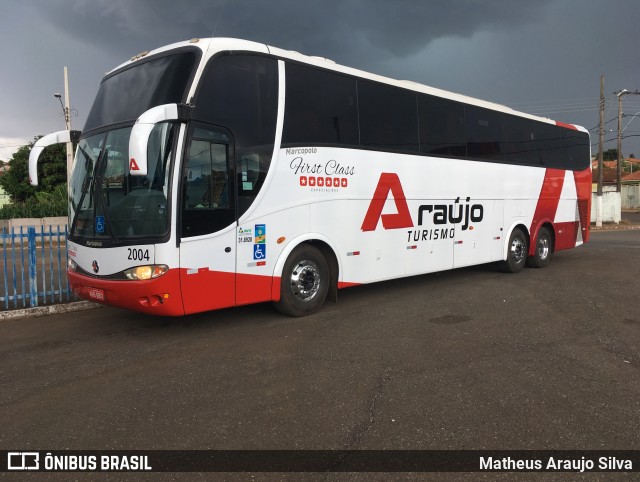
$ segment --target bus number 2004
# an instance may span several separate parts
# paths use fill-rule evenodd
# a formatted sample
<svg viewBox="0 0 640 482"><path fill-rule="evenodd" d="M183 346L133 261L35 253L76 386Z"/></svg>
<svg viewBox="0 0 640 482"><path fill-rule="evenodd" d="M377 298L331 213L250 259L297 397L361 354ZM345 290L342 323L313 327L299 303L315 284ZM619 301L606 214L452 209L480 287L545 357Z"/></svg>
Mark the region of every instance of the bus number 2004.
<svg viewBox="0 0 640 482"><path fill-rule="evenodd" d="M149 250L138 249L134 249L128 248L128 260L144 260L149 261L150 257L149 252Z"/></svg>

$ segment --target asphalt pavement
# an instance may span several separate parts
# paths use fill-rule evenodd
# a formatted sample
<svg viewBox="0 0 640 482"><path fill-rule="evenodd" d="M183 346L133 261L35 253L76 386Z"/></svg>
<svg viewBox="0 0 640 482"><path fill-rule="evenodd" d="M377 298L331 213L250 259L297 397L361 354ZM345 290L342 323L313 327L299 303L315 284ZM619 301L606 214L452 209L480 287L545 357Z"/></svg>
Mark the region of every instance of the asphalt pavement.
<svg viewBox="0 0 640 482"><path fill-rule="evenodd" d="M640 230L595 232L586 246L559 253L547 269L528 269L514 275L500 273L492 264L341 290L337 304L328 303L321 312L306 318L286 318L265 304L177 318L157 318L111 308L0 322L0 450L208 449L640 449L640 298ZM156 473L147 480L174 480ZM347 477L324 473L318 480ZM370 480L365 474L351 474L354 480ZM482 474L495 481L500 474ZM237 474L228 478L248 480Z"/></svg>
<svg viewBox="0 0 640 482"><path fill-rule="evenodd" d="M623 225L640 225L640 209L635 210L630 210L622 211L621 216Z"/></svg>

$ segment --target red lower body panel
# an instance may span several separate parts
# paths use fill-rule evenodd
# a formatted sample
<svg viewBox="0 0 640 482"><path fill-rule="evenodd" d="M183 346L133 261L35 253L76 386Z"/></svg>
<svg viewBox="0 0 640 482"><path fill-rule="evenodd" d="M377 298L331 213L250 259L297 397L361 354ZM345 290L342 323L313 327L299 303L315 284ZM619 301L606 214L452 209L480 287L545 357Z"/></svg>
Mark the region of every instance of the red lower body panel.
<svg viewBox="0 0 640 482"><path fill-rule="evenodd" d="M274 300L279 300L280 279L267 276L240 274L203 270L194 273L185 269L172 269L159 278L146 281L107 280L85 276L72 271L68 272L68 278L72 289L79 298L107 305L163 316L176 316ZM273 286L277 286L277 297L272 297Z"/></svg>
<svg viewBox="0 0 640 482"><path fill-rule="evenodd" d="M578 237L579 222L565 222L563 223L554 223L555 233L555 250L557 251L574 248L576 245L576 241Z"/></svg>
<svg viewBox="0 0 640 482"><path fill-rule="evenodd" d="M203 270L194 272L183 269L171 269L164 275L156 279L144 281L107 280L82 275L72 271L68 272L69 283L75 294L82 299L116 307L162 316L178 316L236 306L269 301L279 301L281 281L279 277L231 273ZM338 288L344 288L358 285L358 283L340 282Z"/></svg>
<svg viewBox="0 0 640 482"><path fill-rule="evenodd" d="M185 314L189 314L226 308L235 306L235 274L231 272L214 271L205 268L196 270L180 269L180 277L182 292L182 296Z"/></svg>
<svg viewBox="0 0 640 482"><path fill-rule="evenodd" d="M155 279L144 281L116 281L84 276L72 271L67 272L70 286L79 298L112 306L163 316L180 316L185 314L181 295L179 270L174 269Z"/></svg>
<svg viewBox="0 0 640 482"><path fill-rule="evenodd" d="M275 301L279 300L280 294L280 278L271 276L255 275L238 273L236 276L236 305L243 305L268 301ZM278 290L277 298L272 297L272 290L275 285Z"/></svg>
<svg viewBox="0 0 640 482"><path fill-rule="evenodd" d="M254 275L201 269L196 272L191 270L181 269L180 275L185 314L208 311L236 306L262 302L271 301L272 285L277 279L270 276Z"/></svg>

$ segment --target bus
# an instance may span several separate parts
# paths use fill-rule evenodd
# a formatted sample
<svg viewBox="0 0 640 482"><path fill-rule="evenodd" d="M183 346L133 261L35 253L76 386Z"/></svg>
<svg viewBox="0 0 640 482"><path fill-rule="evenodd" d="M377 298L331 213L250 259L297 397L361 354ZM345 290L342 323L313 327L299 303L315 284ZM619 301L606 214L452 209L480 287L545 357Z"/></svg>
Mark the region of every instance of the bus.
<svg viewBox="0 0 640 482"><path fill-rule="evenodd" d="M35 144L29 160L30 183L38 185L38 155L46 145L78 139L69 184L68 280L78 298L152 314L176 316L254 303L273 302L280 312L297 317L316 312L327 299L335 301L340 288L497 261L506 272L517 273L526 265L543 269L558 251L579 246L588 240L591 191L590 141L586 129L523 113L503 106L408 81L392 79L336 64L332 61L245 40L216 38L186 41L136 55L104 76L82 133L65 131L47 135Z"/></svg>

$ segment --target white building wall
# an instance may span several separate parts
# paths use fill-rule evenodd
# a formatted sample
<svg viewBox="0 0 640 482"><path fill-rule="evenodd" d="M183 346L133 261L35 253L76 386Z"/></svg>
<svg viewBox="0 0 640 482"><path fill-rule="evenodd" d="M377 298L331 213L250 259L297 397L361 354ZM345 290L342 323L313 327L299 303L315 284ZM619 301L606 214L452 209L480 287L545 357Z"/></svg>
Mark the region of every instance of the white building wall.
<svg viewBox="0 0 640 482"><path fill-rule="evenodd" d="M640 209L640 184L630 184L626 185L622 185L622 197L621 201L622 205L622 209Z"/></svg>
<svg viewBox="0 0 640 482"><path fill-rule="evenodd" d="M615 192L615 186L613 186L614 191L608 191L606 187L602 196L602 205L603 209L602 216L602 222L607 223L620 223L621 219L621 193ZM592 193L591 216L591 224L596 222L597 197L597 193Z"/></svg>

